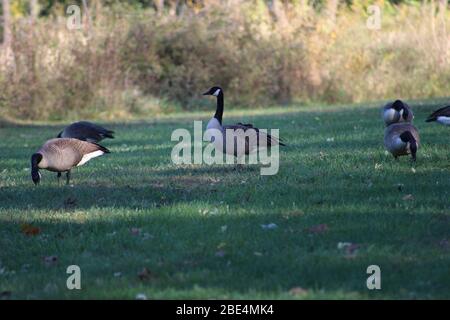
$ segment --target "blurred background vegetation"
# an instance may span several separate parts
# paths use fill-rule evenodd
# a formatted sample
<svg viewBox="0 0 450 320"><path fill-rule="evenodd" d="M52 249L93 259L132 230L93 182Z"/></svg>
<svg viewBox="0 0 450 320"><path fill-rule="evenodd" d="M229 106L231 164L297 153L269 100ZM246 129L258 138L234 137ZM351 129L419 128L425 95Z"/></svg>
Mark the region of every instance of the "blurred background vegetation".
<svg viewBox="0 0 450 320"><path fill-rule="evenodd" d="M95 0L0 0L2 22L0 32L0 117L21 120L54 120L84 118L109 119L124 119L178 111L211 108L211 101L201 98L201 93L214 84L224 87L228 106L250 108L298 103L345 103L402 98L424 98L450 95L450 44L448 0L425 1L343 0L202 0ZM67 7L73 4L80 5L82 16L80 29L69 30ZM371 4L381 7L381 29L375 30L367 27Z"/></svg>

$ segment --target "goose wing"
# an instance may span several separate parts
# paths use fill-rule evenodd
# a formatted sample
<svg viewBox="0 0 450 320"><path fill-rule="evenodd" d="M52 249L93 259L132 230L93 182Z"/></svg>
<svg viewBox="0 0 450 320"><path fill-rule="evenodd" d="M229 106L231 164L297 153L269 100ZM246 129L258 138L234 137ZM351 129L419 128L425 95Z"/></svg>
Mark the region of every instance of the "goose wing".
<svg viewBox="0 0 450 320"><path fill-rule="evenodd" d="M277 144L283 146L285 146L284 142L283 144L281 138L276 138L265 132L262 132L251 124L236 123L238 124L231 125L227 125L223 126L224 130L229 130L227 129L236 130L240 129L244 131L244 133L249 130L254 130L257 136L257 146L261 146L261 141L266 141L266 147L270 147Z"/></svg>
<svg viewBox="0 0 450 320"><path fill-rule="evenodd" d="M446 106L446 107L441 108L432 113L427 119L426 121L428 122L435 121L438 117L442 116L443 117L450 117L450 106Z"/></svg>
<svg viewBox="0 0 450 320"><path fill-rule="evenodd" d="M73 138L85 141L92 142L98 142L106 138L113 138L114 131L109 130L99 125L89 122L85 121L81 121L72 124L65 128L58 136L60 138Z"/></svg>

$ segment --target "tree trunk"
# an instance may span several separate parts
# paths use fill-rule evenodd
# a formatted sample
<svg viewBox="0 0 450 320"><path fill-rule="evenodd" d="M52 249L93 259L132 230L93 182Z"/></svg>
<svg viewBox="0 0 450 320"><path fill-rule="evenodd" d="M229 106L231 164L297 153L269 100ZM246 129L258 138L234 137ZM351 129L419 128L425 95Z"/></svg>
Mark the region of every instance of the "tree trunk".
<svg viewBox="0 0 450 320"><path fill-rule="evenodd" d="M92 34L92 23L88 5L86 0L82 0L83 10L82 16L84 21L84 25L87 31L87 34L89 38Z"/></svg>
<svg viewBox="0 0 450 320"><path fill-rule="evenodd" d="M178 15L177 14L177 9L179 0L171 0L170 2L169 15L174 16Z"/></svg>
<svg viewBox="0 0 450 320"><path fill-rule="evenodd" d="M39 5L38 0L30 0L30 13L31 21L34 22L36 21L39 15Z"/></svg>
<svg viewBox="0 0 450 320"><path fill-rule="evenodd" d="M155 0L155 4L157 12L158 15L162 15L164 8L164 0Z"/></svg>
<svg viewBox="0 0 450 320"><path fill-rule="evenodd" d="M336 21L337 12L339 4L339 0L328 0L326 6L326 14L328 18L332 25L334 25Z"/></svg>
<svg viewBox="0 0 450 320"><path fill-rule="evenodd" d="M9 0L2 0L3 18L3 45L6 49L11 47L12 38L11 27L11 22L10 5Z"/></svg>
<svg viewBox="0 0 450 320"><path fill-rule="evenodd" d="M447 7L448 7L448 0L439 0L438 14L441 19L445 19Z"/></svg>
<svg viewBox="0 0 450 320"><path fill-rule="evenodd" d="M283 6L283 5L280 0L271 0L273 1L269 1L268 6L269 6L269 10L274 20L282 25L286 23L286 19L285 12Z"/></svg>

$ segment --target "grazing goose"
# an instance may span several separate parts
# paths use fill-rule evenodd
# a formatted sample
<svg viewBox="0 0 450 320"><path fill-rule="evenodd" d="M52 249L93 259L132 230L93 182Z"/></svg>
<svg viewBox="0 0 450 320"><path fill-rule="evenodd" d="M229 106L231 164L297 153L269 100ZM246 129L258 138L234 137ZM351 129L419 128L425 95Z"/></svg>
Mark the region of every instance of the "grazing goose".
<svg viewBox="0 0 450 320"><path fill-rule="evenodd" d="M274 145L279 145L284 146L286 145L279 140L266 133L261 132L258 128L256 128L251 124L238 123L233 125L222 125L222 119L224 108L224 94L222 88L215 86L202 95L211 95L217 97L217 103L216 112L207 125L207 130L214 129L221 131L223 136L223 141L212 140L216 148L227 154L233 155L238 158L244 155L247 155L261 147L263 145L262 141L266 140L266 147L270 148ZM238 133L243 133L241 134L237 134L234 143L227 148L226 137L226 133L229 129L235 131L241 129ZM257 136L253 139L245 138L244 132L248 135L253 133ZM245 146L242 151L238 149L237 145ZM253 132L245 132L249 130Z"/></svg>
<svg viewBox="0 0 450 320"><path fill-rule="evenodd" d="M97 144L83 141L71 138L62 138L58 139L52 139L48 141L35 153L31 156L31 174L33 182L37 185L40 182L41 176L39 169L44 169L55 172L58 172L58 182L62 172L66 172L66 183L69 184L70 180L70 171L73 167L80 166L84 164L91 159L110 152L109 150L104 147Z"/></svg>
<svg viewBox="0 0 450 320"><path fill-rule="evenodd" d="M97 143L106 138L114 139L114 131L108 130L96 124L89 122L85 121L76 122L71 124L58 134L57 138L73 138L85 141Z"/></svg>
<svg viewBox="0 0 450 320"><path fill-rule="evenodd" d="M419 147L420 139L418 131L412 124L408 123L394 123L385 128L384 143L386 148L396 159L400 156L411 154L412 160L416 162L416 154Z"/></svg>
<svg viewBox="0 0 450 320"><path fill-rule="evenodd" d="M426 121L427 122L437 121L438 122L445 125L450 125L450 106L446 106L437 110L428 117Z"/></svg>
<svg viewBox="0 0 450 320"><path fill-rule="evenodd" d="M407 122L409 123L413 121L414 116L412 111L410 107L405 103L400 100L396 100L393 102L387 103L383 108L382 116L384 121L387 126L394 123Z"/></svg>

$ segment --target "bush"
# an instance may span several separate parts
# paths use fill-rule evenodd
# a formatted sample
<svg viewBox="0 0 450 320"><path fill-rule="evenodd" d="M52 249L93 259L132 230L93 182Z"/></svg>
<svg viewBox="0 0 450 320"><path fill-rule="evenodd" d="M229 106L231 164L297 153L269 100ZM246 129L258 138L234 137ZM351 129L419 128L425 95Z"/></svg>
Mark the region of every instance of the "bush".
<svg viewBox="0 0 450 320"><path fill-rule="evenodd" d="M151 9L132 9L119 6L104 8L98 5L90 27L79 30L67 30L64 19L54 17L40 18L33 26L25 17L14 21L13 59L1 59L0 64L0 113L20 119L61 119L86 117L107 119L132 117L183 110L203 109L207 101L199 95L213 85L220 85L224 88L228 105L243 107L250 107L297 102L315 102L344 103L395 98L422 98L448 95L450 79L450 46L446 26L448 19L437 16L430 5L393 7L384 3L382 30L369 30L366 26L367 15L364 2L353 2L352 6L341 6L335 21L318 9L301 2L287 2L273 10L263 0L213 2L202 8L185 8L177 15L166 14L158 15Z"/></svg>

